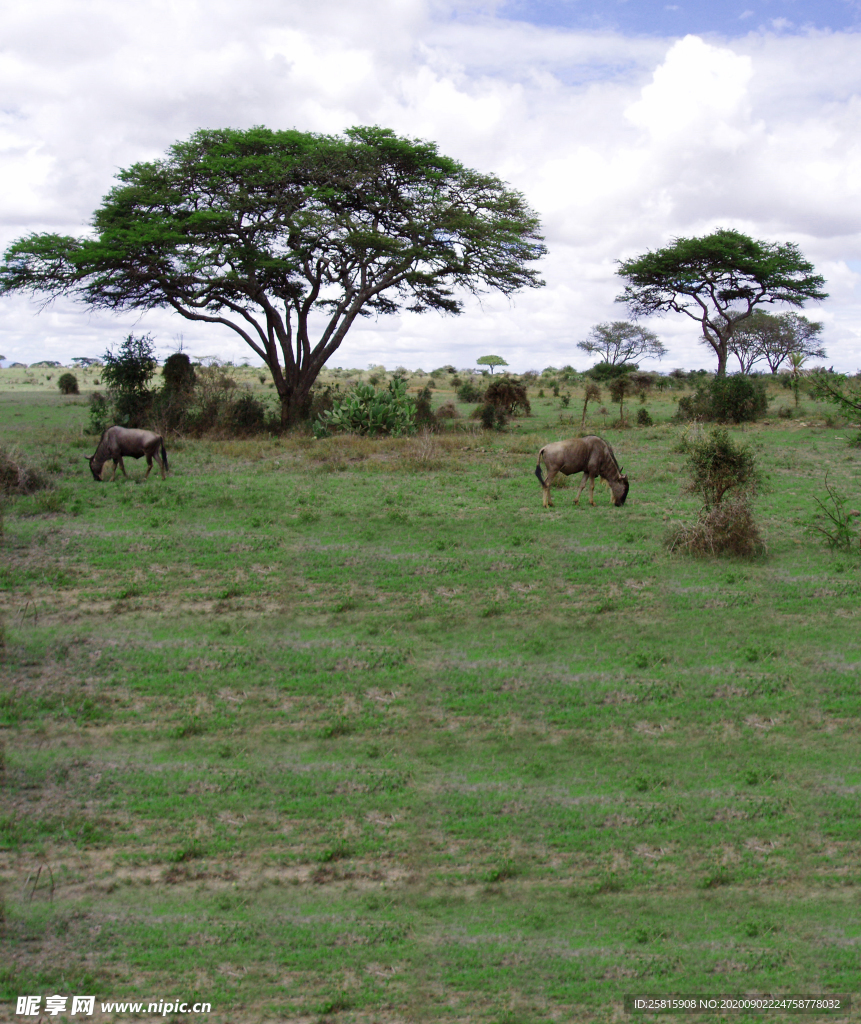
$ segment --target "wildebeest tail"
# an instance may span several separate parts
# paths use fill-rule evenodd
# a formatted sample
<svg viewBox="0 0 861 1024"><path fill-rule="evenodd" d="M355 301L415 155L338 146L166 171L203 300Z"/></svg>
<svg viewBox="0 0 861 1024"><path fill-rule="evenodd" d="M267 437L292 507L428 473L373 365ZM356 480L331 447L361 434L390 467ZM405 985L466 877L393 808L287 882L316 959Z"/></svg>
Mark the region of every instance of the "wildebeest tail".
<svg viewBox="0 0 861 1024"><path fill-rule="evenodd" d="M165 471L169 470L168 460L163 440L161 443L160 454L164 465Z"/></svg>
<svg viewBox="0 0 861 1024"><path fill-rule="evenodd" d="M544 482L544 478L541 471L541 467L540 463L544 452L544 447L538 452L538 460L535 469L535 474L543 488Z"/></svg>

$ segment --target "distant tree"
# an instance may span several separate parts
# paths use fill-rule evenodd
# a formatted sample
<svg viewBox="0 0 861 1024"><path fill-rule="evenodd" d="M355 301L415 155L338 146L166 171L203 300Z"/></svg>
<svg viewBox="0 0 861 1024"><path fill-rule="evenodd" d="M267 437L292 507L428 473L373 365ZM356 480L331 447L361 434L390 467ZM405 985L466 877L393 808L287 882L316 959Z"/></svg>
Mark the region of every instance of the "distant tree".
<svg viewBox="0 0 861 1024"><path fill-rule="evenodd" d="M614 378L608 382L608 387L612 400L619 403L620 413L620 424L624 427L626 423L624 415L624 401L628 397L635 391L635 385L632 379L632 374L623 374Z"/></svg>
<svg viewBox="0 0 861 1024"><path fill-rule="evenodd" d="M75 394L79 394L79 386L77 378L73 373L67 372L60 376L58 382L58 387L62 394L66 395Z"/></svg>
<svg viewBox="0 0 861 1024"><path fill-rule="evenodd" d="M183 352L176 352L167 358L162 369L163 385L163 390L174 396L188 396L193 392L196 378L195 371L187 354Z"/></svg>
<svg viewBox="0 0 861 1024"><path fill-rule="evenodd" d="M491 374L493 374L495 366L508 366L509 364L502 357L495 355L486 355L477 359L477 365L485 365L490 367Z"/></svg>
<svg viewBox="0 0 861 1024"><path fill-rule="evenodd" d="M463 312L457 291L511 293L544 284L529 264L545 254L537 218L522 196L493 175L480 173L440 154L432 143L404 138L380 127L355 127L336 137L255 127L247 130L203 130L172 146L163 160L135 165L119 173L119 182L94 214L92 234L79 238L33 233L8 247L0 274L0 292L78 297L92 310L137 311L166 307L191 320L222 325L236 332L269 369L280 401L282 424L289 424L308 409L311 387L358 317L412 311ZM311 332L320 324L316 343Z"/></svg>
<svg viewBox="0 0 861 1024"><path fill-rule="evenodd" d="M765 360L773 374L795 353L805 357L824 358L827 351L815 343L824 325L818 322L812 322L802 315L792 311L774 315L758 309L751 316L736 327L728 348L738 359L742 373L749 373L752 366L761 359Z"/></svg>
<svg viewBox="0 0 861 1024"><path fill-rule="evenodd" d="M91 367L103 365L102 360L94 357L73 357L72 362L75 366L84 369Z"/></svg>
<svg viewBox="0 0 861 1024"><path fill-rule="evenodd" d="M602 395L600 387L594 383L586 383L584 390L584 399L581 422L581 430L585 428L586 417L587 411L587 407L590 401L598 402L601 401Z"/></svg>
<svg viewBox="0 0 861 1024"><path fill-rule="evenodd" d="M701 325L704 343L713 350L718 359L717 376L725 376L730 343L741 322L751 316L758 305L778 303L801 306L808 300L828 298L823 290L824 278L814 273L814 266L802 256L796 245L772 243L755 240L735 230L720 229L712 234L699 238L676 238L670 246L619 263L618 275L627 280L625 290L616 300L626 302L634 317L665 313L671 311L683 313Z"/></svg>
<svg viewBox="0 0 861 1024"><path fill-rule="evenodd" d="M633 362L641 356L663 357L667 350L656 334L643 326L625 321L606 322L592 326L588 340L577 343L577 348L591 355L601 355L601 361L614 365Z"/></svg>

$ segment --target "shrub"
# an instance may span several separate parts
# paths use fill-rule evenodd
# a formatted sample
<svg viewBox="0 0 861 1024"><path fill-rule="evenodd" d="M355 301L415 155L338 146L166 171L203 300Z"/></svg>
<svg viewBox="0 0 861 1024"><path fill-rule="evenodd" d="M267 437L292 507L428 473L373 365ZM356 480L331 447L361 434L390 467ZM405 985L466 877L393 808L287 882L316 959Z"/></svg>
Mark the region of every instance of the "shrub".
<svg viewBox="0 0 861 1024"><path fill-rule="evenodd" d="M502 410L508 415L531 415L531 410L526 387L508 378L491 381L484 394L484 401Z"/></svg>
<svg viewBox="0 0 861 1024"><path fill-rule="evenodd" d="M105 353L102 376L109 389L114 404L116 421L122 425L136 427L144 425L150 406L151 396L149 382L157 366L154 351L154 342L149 334L136 337L130 333L124 340L116 354L109 351Z"/></svg>
<svg viewBox="0 0 861 1024"><path fill-rule="evenodd" d="M474 411L473 415L480 419L483 428L488 430L493 429L502 430L506 424L508 419L507 414L502 406L495 405L491 402L485 402Z"/></svg>
<svg viewBox="0 0 861 1024"><path fill-rule="evenodd" d="M828 474L825 474L825 486L828 496L825 500L813 497L820 511L811 524L811 528L825 538L827 545L833 549L850 549L856 542L861 514L857 509L847 510L848 498L828 484Z"/></svg>
<svg viewBox="0 0 861 1024"><path fill-rule="evenodd" d="M687 456L687 467L692 479L687 489L701 496L706 510L719 505L730 490L740 494L755 495L761 486L761 476L757 468L755 454L749 444L738 444L733 441L725 428L716 428L707 435L701 432L691 436L685 436L673 449Z"/></svg>
<svg viewBox="0 0 861 1024"><path fill-rule="evenodd" d="M647 409L643 408L639 408L637 415L637 422L638 426L647 427L653 425L653 420Z"/></svg>
<svg viewBox="0 0 861 1024"><path fill-rule="evenodd" d="M49 486L49 480L42 472L29 465L17 449L0 446L0 495L31 494Z"/></svg>
<svg viewBox="0 0 861 1024"><path fill-rule="evenodd" d="M227 417L228 423L233 432L242 434L257 432L264 428L266 411L264 405L249 392L238 397L229 407Z"/></svg>
<svg viewBox="0 0 861 1024"><path fill-rule="evenodd" d="M757 557L765 553L765 546L754 519L748 494L739 493L710 508L704 506L698 516L697 522L692 526L678 526L667 539L667 546L674 551L681 551L700 556L721 556L732 555L745 558Z"/></svg>
<svg viewBox="0 0 861 1024"><path fill-rule="evenodd" d="M738 374L701 383L693 395L681 398L678 403L678 420L699 420L737 423L755 421L766 413L768 402L765 381Z"/></svg>
<svg viewBox="0 0 861 1024"><path fill-rule="evenodd" d="M483 389L470 379L457 384L456 393L459 401L466 403L474 403L482 401L484 397L484 393Z"/></svg>
<svg viewBox="0 0 861 1024"><path fill-rule="evenodd" d="M79 394L79 386L77 378L73 373L63 373L58 380L58 387L61 393L65 395Z"/></svg>
<svg viewBox="0 0 861 1024"><path fill-rule="evenodd" d="M109 404L105 396L99 392L93 392L90 397L89 402L89 423L86 431L88 434L100 436L110 424L110 409Z"/></svg>
<svg viewBox="0 0 861 1024"><path fill-rule="evenodd" d="M432 393L429 385L425 385L425 387L419 390L415 399L415 409L414 421L417 427L431 427L437 423L431 407Z"/></svg>
<svg viewBox="0 0 861 1024"><path fill-rule="evenodd" d="M586 371L586 375L596 382L606 382L623 375L634 372L638 369L638 364L630 363L621 363L617 364L604 361L597 363L597 364Z"/></svg>
<svg viewBox="0 0 861 1024"><path fill-rule="evenodd" d="M334 400L332 410L319 417L319 427L325 431L331 429L370 435L382 434L399 435L410 433L415 429L416 403L407 395L406 382L395 378L389 384L387 388L379 390L368 384L356 384L352 391Z"/></svg>
<svg viewBox="0 0 861 1024"><path fill-rule="evenodd" d="M178 351L167 358L162 369L163 385L163 392L174 395L190 395L194 389L196 378L195 371L187 354ZM266 382L264 377L261 382Z"/></svg>
<svg viewBox="0 0 861 1024"><path fill-rule="evenodd" d="M459 418L460 415L456 407L452 401L445 403L436 410L435 416L437 420L450 419Z"/></svg>

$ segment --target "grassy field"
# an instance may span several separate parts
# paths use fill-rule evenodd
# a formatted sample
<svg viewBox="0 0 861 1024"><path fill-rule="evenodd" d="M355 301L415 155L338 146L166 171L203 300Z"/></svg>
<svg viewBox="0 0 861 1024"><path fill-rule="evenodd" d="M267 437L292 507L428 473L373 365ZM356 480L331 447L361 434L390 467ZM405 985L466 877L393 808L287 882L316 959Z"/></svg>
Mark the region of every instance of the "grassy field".
<svg viewBox="0 0 861 1024"><path fill-rule="evenodd" d="M128 461L131 480L96 484L88 469L87 398L61 398L47 372L0 371L1 444L50 475L53 487L5 503L0 584L3 774L0 856L4 914L0 948L0 1018L21 994L93 994L100 1000L201 1000L213 1004L208 1022L516 1023L620 1020L626 994L861 993L861 819L861 547L831 551L810 527L825 479L861 508L861 453L846 444L854 429L809 403L791 420L776 414L793 396L775 390L769 422L732 433L756 446L769 487L755 505L768 552L760 561L695 560L670 554L663 544L672 523L693 521L670 395L647 400L653 427L615 430L599 412L589 426L611 442L632 483L628 503L617 510L603 487L575 509L573 480L545 511L533 470L540 445L576 433L580 412L576 387L569 408L532 388L533 414L502 432L481 432L464 416L448 434L400 439L266 437L240 441L169 440L170 477L143 482L144 464ZM774 1020L774 1014L714 1014L684 1020Z"/></svg>

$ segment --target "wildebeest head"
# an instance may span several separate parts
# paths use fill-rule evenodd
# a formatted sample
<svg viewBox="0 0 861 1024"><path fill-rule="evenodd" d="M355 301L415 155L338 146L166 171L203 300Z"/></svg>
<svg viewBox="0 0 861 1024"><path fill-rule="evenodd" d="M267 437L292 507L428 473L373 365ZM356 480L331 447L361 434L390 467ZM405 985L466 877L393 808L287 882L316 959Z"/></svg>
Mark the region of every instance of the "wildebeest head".
<svg viewBox="0 0 861 1024"><path fill-rule="evenodd" d="M92 473L95 480L101 482L102 480L102 472L104 467L104 463L100 462L97 469L95 463L97 453L92 456L86 457Z"/></svg>
<svg viewBox="0 0 861 1024"><path fill-rule="evenodd" d="M617 479L608 481L613 498L614 505L620 507L625 503L629 489L629 481L627 476L622 474L620 469Z"/></svg>

